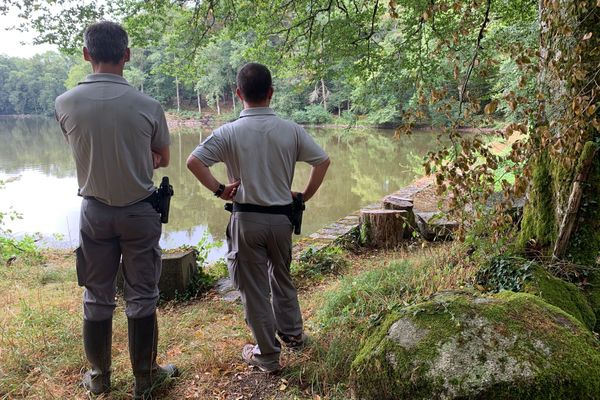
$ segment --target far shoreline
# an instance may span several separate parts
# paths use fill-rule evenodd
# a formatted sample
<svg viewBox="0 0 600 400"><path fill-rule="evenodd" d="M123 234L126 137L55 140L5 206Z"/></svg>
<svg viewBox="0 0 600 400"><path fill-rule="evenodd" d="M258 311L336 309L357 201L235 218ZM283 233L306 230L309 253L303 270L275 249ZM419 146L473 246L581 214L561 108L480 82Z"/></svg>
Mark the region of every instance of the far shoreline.
<svg viewBox="0 0 600 400"><path fill-rule="evenodd" d="M224 124L233 120L220 120L212 114L207 114L201 118L182 118L170 113L166 113L167 123L170 129L181 128L197 128L210 130L215 129ZM385 131L395 131L399 129L401 125L395 126L365 125L350 125L342 124L329 123L325 124L299 124L304 127L320 129L333 129L356 130L362 130L367 129ZM500 128L486 127L462 127L457 129L460 133L482 133L489 134L500 130ZM415 133L424 132L439 132L443 128L438 128L423 124L411 130Z"/></svg>
<svg viewBox="0 0 600 400"><path fill-rule="evenodd" d="M212 130L232 120L215 118L214 114L208 113L200 118L184 118L178 117L170 112L166 112L166 118L169 129L184 128L201 129ZM360 125L349 125L343 124L329 123L327 124L301 124L303 127L321 129L341 129L354 131L367 129L385 131L397 131L401 126ZM476 133L490 134L501 130L503 128L485 127L462 127L457 129L458 132L470 134ZM30 114L12 114L8 115L0 115L0 119L25 119L46 118L53 119L52 115ZM410 131L416 133L425 132L439 132L443 129L424 124L415 128Z"/></svg>

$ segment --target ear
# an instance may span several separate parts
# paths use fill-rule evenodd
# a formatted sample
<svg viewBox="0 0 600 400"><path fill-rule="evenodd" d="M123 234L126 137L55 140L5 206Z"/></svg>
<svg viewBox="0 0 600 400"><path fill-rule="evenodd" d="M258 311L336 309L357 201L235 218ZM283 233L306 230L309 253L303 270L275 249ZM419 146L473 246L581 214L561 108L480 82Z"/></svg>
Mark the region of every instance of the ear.
<svg viewBox="0 0 600 400"><path fill-rule="evenodd" d="M127 48L125 52L124 58L124 62L128 62L130 61L131 51L130 53L130 48Z"/></svg>
<svg viewBox="0 0 600 400"><path fill-rule="evenodd" d="M243 103L244 99L241 91L239 88L236 88L236 95Z"/></svg>
<svg viewBox="0 0 600 400"><path fill-rule="evenodd" d="M268 89L267 96L268 100L271 100L274 92L274 90L272 86Z"/></svg>
<svg viewBox="0 0 600 400"><path fill-rule="evenodd" d="M85 61L87 61L91 62L92 60L88 50L86 47L83 47L83 57Z"/></svg>

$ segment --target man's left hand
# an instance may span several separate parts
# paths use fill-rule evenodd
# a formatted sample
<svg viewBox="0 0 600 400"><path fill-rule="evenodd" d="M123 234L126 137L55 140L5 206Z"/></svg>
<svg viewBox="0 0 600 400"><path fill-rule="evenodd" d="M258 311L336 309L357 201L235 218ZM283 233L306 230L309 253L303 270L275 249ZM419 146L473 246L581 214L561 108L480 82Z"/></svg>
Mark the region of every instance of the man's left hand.
<svg viewBox="0 0 600 400"><path fill-rule="evenodd" d="M225 188L223 192L220 197L221 199L226 200L232 200L235 195L236 195L238 188L240 184L239 180L232 183L225 185Z"/></svg>

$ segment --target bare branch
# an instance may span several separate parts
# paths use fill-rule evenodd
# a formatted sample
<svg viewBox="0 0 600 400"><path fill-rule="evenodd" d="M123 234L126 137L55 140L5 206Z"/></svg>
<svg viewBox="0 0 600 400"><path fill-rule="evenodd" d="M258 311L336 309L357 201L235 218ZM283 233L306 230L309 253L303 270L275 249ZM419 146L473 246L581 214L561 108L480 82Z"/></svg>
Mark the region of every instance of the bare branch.
<svg viewBox="0 0 600 400"><path fill-rule="evenodd" d="M462 108L464 101L464 96L466 92L470 78L476 62L479 51L481 48L481 42L483 38L486 27L490 20L489 17L491 6L492 0L486 0L486 8L484 20L481 25L477 40L472 59L469 66L462 86L459 90L459 107L458 116L462 115Z"/></svg>

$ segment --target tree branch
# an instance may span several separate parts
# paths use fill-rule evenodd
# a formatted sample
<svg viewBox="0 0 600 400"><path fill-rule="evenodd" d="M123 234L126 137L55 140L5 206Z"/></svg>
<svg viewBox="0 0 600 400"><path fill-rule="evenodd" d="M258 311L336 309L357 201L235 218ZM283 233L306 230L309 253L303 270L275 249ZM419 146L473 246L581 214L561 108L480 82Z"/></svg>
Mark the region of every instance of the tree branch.
<svg viewBox="0 0 600 400"><path fill-rule="evenodd" d="M479 51L481 48L481 42L483 38L486 27L490 20L489 17L491 6L492 0L486 0L486 8L484 20L480 28L477 40L472 59L468 68L466 76L462 86L459 90L459 110L458 115L460 119L462 112L462 106L464 102L464 98L468 85L470 78L476 62Z"/></svg>

